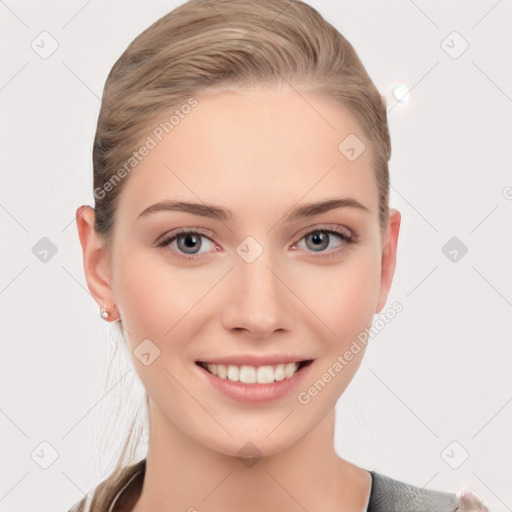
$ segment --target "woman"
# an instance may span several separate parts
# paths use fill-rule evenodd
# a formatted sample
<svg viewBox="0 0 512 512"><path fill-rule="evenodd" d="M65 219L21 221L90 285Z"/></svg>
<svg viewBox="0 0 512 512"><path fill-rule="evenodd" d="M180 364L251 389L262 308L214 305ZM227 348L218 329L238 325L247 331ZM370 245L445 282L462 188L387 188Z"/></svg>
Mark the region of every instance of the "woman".
<svg viewBox="0 0 512 512"><path fill-rule="evenodd" d="M106 322L117 322L144 388L150 427L147 458L126 467L119 463L111 476L74 507L73 511L285 511L292 510L356 512L487 510L473 492L464 496L416 487L345 461L334 452L334 406L359 369L366 346L361 335L372 324L373 316L384 309L395 268L401 213L388 207L390 142L385 103L349 42L311 7L298 0L190 0L153 24L132 42L110 71L105 86L93 151L95 207L81 206L76 215L87 284Z"/></svg>

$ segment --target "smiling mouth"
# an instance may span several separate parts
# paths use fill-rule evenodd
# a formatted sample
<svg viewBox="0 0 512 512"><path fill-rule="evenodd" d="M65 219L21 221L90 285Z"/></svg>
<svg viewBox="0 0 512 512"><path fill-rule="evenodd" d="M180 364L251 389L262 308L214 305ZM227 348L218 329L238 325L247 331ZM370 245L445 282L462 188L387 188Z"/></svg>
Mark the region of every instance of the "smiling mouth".
<svg viewBox="0 0 512 512"><path fill-rule="evenodd" d="M253 366L249 365L213 364L201 361L196 361L196 364L200 366L210 373L222 379L249 384L262 384L282 381L292 377L303 368L311 364L313 360L300 361L273 365Z"/></svg>

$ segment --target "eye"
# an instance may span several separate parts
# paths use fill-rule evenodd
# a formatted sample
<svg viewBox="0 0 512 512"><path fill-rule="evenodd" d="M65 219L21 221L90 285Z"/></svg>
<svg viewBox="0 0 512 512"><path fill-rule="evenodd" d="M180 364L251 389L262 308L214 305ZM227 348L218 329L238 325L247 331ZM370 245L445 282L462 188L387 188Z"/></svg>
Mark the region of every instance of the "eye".
<svg viewBox="0 0 512 512"><path fill-rule="evenodd" d="M298 248L310 252L319 253L318 257L335 257L349 245L356 242L355 238L348 229L321 226L304 234L300 240L291 247L294 251ZM203 254L211 251L213 246L217 250L221 250L209 237L197 230L189 228L180 228L179 230L172 232L156 243L156 247L168 247L176 256L188 260L201 258ZM325 249L332 245L332 240L333 236L338 239L338 244L333 250L325 252ZM305 240L306 249L299 247L302 240ZM199 252L205 245L202 239L207 241L205 251Z"/></svg>
<svg viewBox="0 0 512 512"><path fill-rule="evenodd" d="M338 255L339 252L346 248L347 243L348 244L356 243L354 237L347 229L320 227L306 233L298 242L292 246L292 249L299 247L301 241L305 239L306 250L311 250L312 252L323 253L318 256L320 257L329 257ZM341 241L334 248L334 249L324 254L326 248L332 245L331 241L333 236Z"/></svg>
<svg viewBox="0 0 512 512"><path fill-rule="evenodd" d="M202 239L207 240L205 253L211 250L211 245L213 245L213 241L200 232L192 229L182 228L180 230L173 232L166 236L159 242L157 243L157 247L162 247L169 246L177 256L187 259L197 259L201 257L201 253L199 251L204 245Z"/></svg>

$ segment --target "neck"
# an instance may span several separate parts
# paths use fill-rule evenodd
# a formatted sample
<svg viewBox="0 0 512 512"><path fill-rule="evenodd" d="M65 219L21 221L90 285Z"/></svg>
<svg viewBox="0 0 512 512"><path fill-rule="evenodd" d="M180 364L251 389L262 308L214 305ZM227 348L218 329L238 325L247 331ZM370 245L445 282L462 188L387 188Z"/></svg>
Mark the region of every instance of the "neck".
<svg viewBox="0 0 512 512"><path fill-rule="evenodd" d="M370 492L371 478L368 472L339 457L334 450L334 410L330 411L320 422L296 443L277 453L259 458L248 446L246 453L254 458L250 459L225 454L210 448L192 438L163 418L162 412L152 408L150 412L150 427L149 446L142 492L132 512L148 512L156 510L164 512L182 511L197 512L212 510L259 512L263 510L270 512L281 512L296 511L300 508L307 510L327 510L365 512Z"/></svg>

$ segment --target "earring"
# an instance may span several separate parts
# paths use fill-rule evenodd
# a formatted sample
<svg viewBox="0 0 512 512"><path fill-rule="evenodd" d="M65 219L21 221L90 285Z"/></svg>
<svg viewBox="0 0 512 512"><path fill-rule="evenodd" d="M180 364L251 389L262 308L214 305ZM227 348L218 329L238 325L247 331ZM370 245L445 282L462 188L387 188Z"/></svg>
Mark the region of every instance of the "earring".
<svg viewBox="0 0 512 512"><path fill-rule="evenodd" d="M109 317L109 313L103 306L100 311L100 314L101 318L106 319Z"/></svg>

